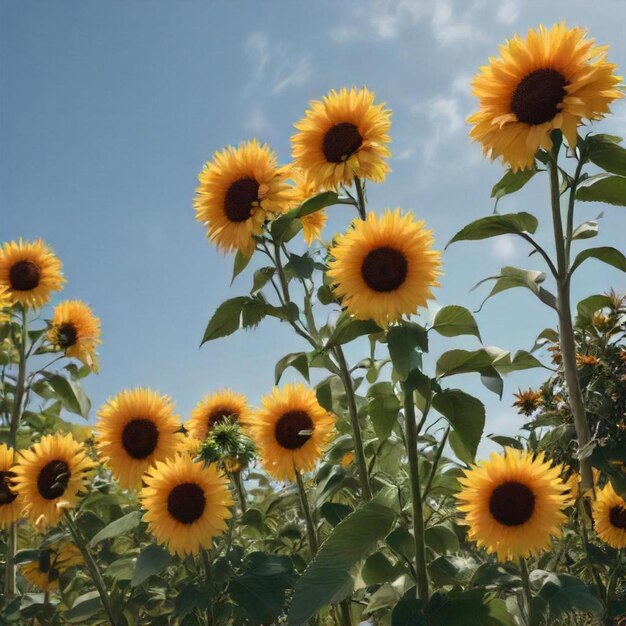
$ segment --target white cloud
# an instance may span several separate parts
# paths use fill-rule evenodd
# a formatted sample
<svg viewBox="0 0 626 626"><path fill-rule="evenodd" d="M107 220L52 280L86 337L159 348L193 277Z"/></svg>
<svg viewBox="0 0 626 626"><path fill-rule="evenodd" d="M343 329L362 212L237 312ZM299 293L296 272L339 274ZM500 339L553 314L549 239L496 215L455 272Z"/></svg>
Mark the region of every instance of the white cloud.
<svg viewBox="0 0 626 626"><path fill-rule="evenodd" d="M426 161L433 159L447 141L452 139L464 126L464 118L458 98L452 95L437 95L424 103L412 106L412 112L428 121L426 126L429 130L424 138L422 155Z"/></svg>
<svg viewBox="0 0 626 626"><path fill-rule="evenodd" d="M255 105L249 112L246 119L245 124L248 130L255 134L264 135L269 134L271 127L263 109L260 105Z"/></svg>
<svg viewBox="0 0 626 626"><path fill-rule="evenodd" d="M497 259L505 261L511 260L517 256L519 252L514 235L504 235L494 238L491 242L491 252Z"/></svg>
<svg viewBox="0 0 626 626"><path fill-rule="evenodd" d="M280 93L289 87L306 84L312 76L312 66L309 58L303 57L298 60L294 65L287 65L283 70L278 72L272 90L275 95Z"/></svg>
<svg viewBox="0 0 626 626"><path fill-rule="evenodd" d="M517 20L519 16L520 8L519 0L504 0L500 5L496 14L496 20L503 24L511 24Z"/></svg>

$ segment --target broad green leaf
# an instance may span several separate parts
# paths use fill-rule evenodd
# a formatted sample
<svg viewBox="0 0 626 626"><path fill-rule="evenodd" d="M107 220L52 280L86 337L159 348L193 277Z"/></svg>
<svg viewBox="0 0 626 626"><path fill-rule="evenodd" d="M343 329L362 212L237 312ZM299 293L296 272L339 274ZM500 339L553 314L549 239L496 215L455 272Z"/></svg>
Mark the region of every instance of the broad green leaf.
<svg viewBox="0 0 626 626"><path fill-rule="evenodd" d="M597 218L593 220L589 220L582 223L576 228L572 234L572 240L580 240L592 238L597 236L599 230L598 221L602 216L603 218L603 213L601 213Z"/></svg>
<svg viewBox="0 0 626 626"><path fill-rule="evenodd" d="M404 555L406 558L411 559L415 557L415 543L412 535L406 528L400 527L395 529L386 536L385 541L389 547L397 553Z"/></svg>
<svg viewBox="0 0 626 626"><path fill-rule="evenodd" d="M457 553L459 550L459 541L455 532L444 524L439 524L426 528L424 536L426 546L437 554L443 555L451 553Z"/></svg>
<svg viewBox="0 0 626 626"><path fill-rule="evenodd" d="M58 397L61 401L65 409L86 419L88 419L91 406L90 400L86 395L77 381L66 378L58 374L54 374L47 372L43 372L43 375Z"/></svg>
<svg viewBox="0 0 626 626"><path fill-rule="evenodd" d="M288 354L283 357L276 363L275 370L275 384L278 385L284 371L289 367L293 367L309 382L309 368L307 355L303 352L295 353Z"/></svg>
<svg viewBox="0 0 626 626"><path fill-rule="evenodd" d="M492 367L493 358L485 349L481 349L473 351L454 349L443 353L438 360L436 368L437 376L442 377L474 372L482 373L483 370Z"/></svg>
<svg viewBox="0 0 626 626"><path fill-rule="evenodd" d="M451 337L462 335L472 335L481 339L478 327L473 315L465 307L454 305L450 305L442 308L436 313L433 324L432 329L444 336Z"/></svg>
<svg viewBox="0 0 626 626"><path fill-rule="evenodd" d="M88 544L89 549L93 547L102 541L122 535L137 527L139 525L141 517L141 512L137 511L133 511L115 520L106 526L91 539Z"/></svg>
<svg viewBox="0 0 626 626"><path fill-rule="evenodd" d="M459 435L457 431L453 430L450 433L448 442L452 450L458 459L463 463L469 466L475 461L475 453L468 449L463 440Z"/></svg>
<svg viewBox="0 0 626 626"><path fill-rule="evenodd" d="M486 594L483 588L474 588L466 591L455 590L448 593L436 592L431 598L426 610L428 617L429 626L487 626L515 626L517 623L514 617L508 610L504 601L495 597L491 594Z"/></svg>
<svg viewBox="0 0 626 626"><path fill-rule="evenodd" d="M593 587L568 574L557 574L550 572L546 572L545 580L538 594L540 598L547 602L552 615L556 616L574 611L588 612L598 616L603 613L603 603L596 595Z"/></svg>
<svg viewBox="0 0 626 626"><path fill-rule="evenodd" d="M429 563L428 567L429 573L434 583L439 586L450 585L464 585L468 583L472 576L476 568L476 563L472 560L466 557L450 555L448 556L440 556Z"/></svg>
<svg viewBox="0 0 626 626"><path fill-rule="evenodd" d="M382 329L374 322L370 320L359 320L348 316L344 314L339 320L335 328L326 345L327 349L347 343L361 336L382 332Z"/></svg>
<svg viewBox="0 0 626 626"><path fill-rule="evenodd" d="M491 197L498 200L506 195L513 193L517 191L527 184L528 181L537 173L537 169L532 169L518 170L516 173L509 169L500 180L492 187Z"/></svg>
<svg viewBox="0 0 626 626"><path fill-rule="evenodd" d="M577 305L577 314L582 317L590 318L598 311L606 307L611 306L611 300L609 296L602 294L595 294L580 301Z"/></svg>
<svg viewBox="0 0 626 626"><path fill-rule="evenodd" d="M272 222L270 229L271 235L273 239L276 243L285 243L289 241L298 234L302 228L301 220L295 219L295 215L293 212L282 216Z"/></svg>
<svg viewBox="0 0 626 626"><path fill-rule="evenodd" d="M176 614L180 617L184 616L196 609L204 610L210 606L211 596L205 592L201 585L192 582L182 589L176 598Z"/></svg>
<svg viewBox="0 0 626 626"><path fill-rule="evenodd" d="M332 526L336 526L348 515L353 511L352 507L345 504L333 502L325 502L320 509L321 516L329 522Z"/></svg>
<svg viewBox="0 0 626 626"><path fill-rule="evenodd" d="M235 256L233 267L233 272L231 280L231 285L232 285L236 277L246 268L250 261L253 255L251 254L248 256L244 255L239 249Z"/></svg>
<svg viewBox="0 0 626 626"><path fill-rule="evenodd" d="M401 381L406 381L412 371L421 367L421 352L428 352L428 339L426 330L418 324L408 322L401 325L391 327L387 333L387 340L389 352L394 369Z"/></svg>
<svg viewBox="0 0 626 626"><path fill-rule="evenodd" d="M136 562L134 558L128 557L121 558L114 561L107 567L105 573L104 571L105 576L118 580L128 581L132 580Z"/></svg>
<svg viewBox="0 0 626 626"><path fill-rule="evenodd" d="M291 626L301 626L321 608L335 599L340 592L345 592L351 580L349 570L369 552L373 546L389 532L395 520L395 514L393 510L373 500L361 505L338 524L321 546L319 551L298 580L292 600L287 622Z"/></svg>
<svg viewBox="0 0 626 626"><path fill-rule="evenodd" d="M614 140L617 138L604 135L592 135L587 138L588 156L589 160L602 169L613 174L626 176L626 149L620 146Z"/></svg>
<svg viewBox="0 0 626 626"><path fill-rule="evenodd" d="M504 448L508 447L512 447L516 449L523 449L523 446L521 442L513 437L497 435L492 435L488 437L490 439Z"/></svg>
<svg viewBox="0 0 626 626"><path fill-rule="evenodd" d="M264 301L254 298L245 303L241 313L241 327L247 329L256 328L268 313L268 306Z"/></svg>
<svg viewBox="0 0 626 626"><path fill-rule="evenodd" d="M288 262L285 266L285 270L288 274L292 274L298 278L307 279L311 278L314 268L314 260L306 253L301 256L290 252Z"/></svg>
<svg viewBox="0 0 626 626"><path fill-rule="evenodd" d="M337 203L339 197L337 193L332 191L327 191L318 194L310 198L301 204L296 211L296 217L302 217L333 205Z"/></svg>
<svg viewBox="0 0 626 626"><path fill-rule="evenodd" d="M614 205L626 206L626 177L606 174L602 174L590 178L584 181L578 188L576 194L577 200L586 201L602 202Z"/></svg>
<svg viewBox="0 0 626 626"><path fill-rule="evenodd" d="M212 340L230 335L240 328L241 314L244 306L253 299L246 296L238 296L222 303L217 309L209 321L202 340L201 345Z"/></svg>
<svg viewBox="0 0 626 626"><path fill-rule="evenodd" d="M400 407L400 402L394 392L391 383L385 382L373 384L368 390L367 395L368 401L367 410L372 422L374 429L379 440L384 441L389 437L395 425L397 424Z"/></svg>
<svg viewBox="0 0 626 626"><path fill-rule="evenodd" d="M380 552L376 552L367 558L361 571L361 576L367 585L381 584L386 582L395 580L397 576L397 571L393 564Z"/></svg>
<svg viewBox="0 0 626 626"><path fill-rule="evenodd" d="M331 289L328 285L321 285L317 291L317 297L319 301L322 305L327 305L334 301L334 296Z"/></svg>
<svg viewBox="0 0 626 626"><path fill-rule="evenodd" d="M391 626L428 626L428 620L424 610L424 604L422 600L417 599L416 594L416 587L414 586L407 590L401 599L393 609L391 617Z"/></svg>
<svg viewBox="0 0 626 626"><path fill-rule="evenodd" d="M135 564L135 568L131 582L131 586L135 587L140 585L151 576L158 574L171 562L171 556L167 550L156 544L151 544L146 547L139 555Z"/></svg>
<svg viewBox="0 0 626 626"><path fill-rule="evenodd" d="M266 266L268 267L263 267L255 271L253 277L253 286L251 292L253 294L261 290L272 278L275 272L275 268L270 266Z"/></svg>
<svg viewBox="0 0 626 626"><path fill-rule="evenodd" d="M538 335L530 352L533 352L542 347L548 343L557 343L559 340L559 335L557 331L550 328L546 328Z"/></svg>
<svg viewBox="0 0 626 626"><path fill-rule="evenodd" d="M494 357L493 366L500 374L507 374L516 371L535 368L543 366L539 360L527 351L521 350L517 350L512 356L510 352L502 351L500 355L492 351ZM496 350L493 348L487 348L487 351Z"/></svg>
<svg viewBox="0 0 626 626"><path fill-rule="evenodd" d="M277 306L266 305L266 314L284 321L294 321L298 319L299 315L299 307L293 302L289 302L282 306Z"/></svg>
<svg viewBox="0 0 626 626"><path fill-rule="evenodd" d="M622 271L626 271L626 258L622 252L612 247L596 247L581 251L576 257L570 269L570 275L586 260L590 258L594 258L614 267Z"/></svg>
<svg viewBox="0 0 626 626"><path fill-rule="evenodd" d="M102 609L102 605L98 591L91 591L78 597L71 608L63 614L63 621L70 623L77 623L84 624L89 623L89 618Z"/></svg>
<svg viewBox="0 0 626 626"><path fill-rule="evenodd" d="M446 247L455 242L467 240L481 240L507 234L535 233L538 226L538 219L530 213L524 212L519 213L501 214L496 214L479 219L467 225L454 235L448 243Z"/></svg>

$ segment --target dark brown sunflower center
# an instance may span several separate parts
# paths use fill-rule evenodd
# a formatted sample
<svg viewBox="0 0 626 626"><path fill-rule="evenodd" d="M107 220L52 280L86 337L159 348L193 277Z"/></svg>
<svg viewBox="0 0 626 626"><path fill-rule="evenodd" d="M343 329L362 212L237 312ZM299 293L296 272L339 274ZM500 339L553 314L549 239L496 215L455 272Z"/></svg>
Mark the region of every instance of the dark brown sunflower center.
<svg viewBox="0 0 626 626"><path fill-rule="evenodd" d="M327 131L323 138L322 147L323 153L327 161L333 163L339 163L345 161L361 147L362 143L362 138L356 125L347 122L343 122L332 127Z"/></svg>
<svg viewBox="0 0 626 626"><path fill-rule="evenodd" d="M122 433L122 444L127 453L134 459L143 459L151 455L157 446L159 434L157 427L152 420L141 418L137 418L128 422L125 426Z"/></svg>
<svg viewBox="0 0 626 626"><path fill-rule="evenodd" d="M0 506L7 504L11 504L15 500L17 496L10 488L11 479L16 475L12 472L0 471Z"/></svg>
<svg viewBox="0 0 626 626"><path fill-rule="evenodd" d="M368 286L375 291L382 292L387 292L392 291L400 287L404 282L406 278L408 270L408 264L404 255L400 252L390 247L381 247L370 251L365 257L361 266L361 274L363 279Z"/></svg>
<svg viewBox="0 0 626 626"><path fill-rule="evenodd" d="M208 424L209 428L213 428L215 426L223 423L229 419L236 421L238 418L238 414L232 409L224 407L226 408L218 408L211 412L208 418Z"/></svg>
<svg viewBox="0 0 626 626"><path fill-rule="evenodd" d="M620 505L615 505L617 506L612 507L609 513L609 520L612 526L621 529L626 529L626 508Z"/></svg>
<svg viewBox="0 0 626 626"><path fill-rule="evenodd" d="M206 504L206 500L203 489L198 485L194 483L184 483L178 485L171 490L168 496L167 505L168 511L172 517L181 523L186 524L191 524L197 520L203 515Z"/></svg>
<svg viewBox="0 0 626 626"><path fill-rule="evenodd" d="M491 495L489 503L489 510L494 519L501 524L508 526L518 526L528 521L531 517L534 511L535 505L535 498L533 493L530 488L523 484L515 481L511 481L502 484L495 488Z"/></svg>
<svg viewBox="0 0 626 626"><path fill-rule="evenodd" d="M531 125L538 125L552 120L558 112L558 105L561 104L566 94L565 86L568 84L564 76L555 69L546 68L536 70L526 75L517 86L512 96L510 104L511 109L519 121Z"/></svg>
<svg viewBox="0 0 626 626"><path fill-rule="evenodd" d="M229 220L233 222L243 222L251 217L258 202L259 183L252 178L247 177L238 180L232 183L225 194L224 203L224 210Z"/></svg>
<svg viewBox="0 0 626 626"><path fill-rule="evenodd" d="M53 460L46 464L40 472L37 478L37 488L42 497L48 500L52 500L61 497L65 491L68 485L70 477L70 470L69 466L65 461L59 460Z"/></svg>
<svg viewBox="0 0 626 626"><path fill-rule="evenodd" d="M57 330L58 344L63 348L68 348L76 344L78 337L77 329L73 323L68 322L60 325Z"/></svg>
<svg viewBox="0 0 626 626"><path fill-rule="evenodd" d="M9 280L12 289L16 291L28 291L34 289L39 285L41 276L41 270L36 264L31 261L25 260L21 260L12 265L9 271Z"/></svg>
<svg viewBox="0 0 626 626"><path fill-rule="evenodd" d="M283 414L276 423L275 428L275 436L278 443L284 448L292 450L302 447L311 437L314 426L313 422L309 415L303 411L290 411Z"/></svg>

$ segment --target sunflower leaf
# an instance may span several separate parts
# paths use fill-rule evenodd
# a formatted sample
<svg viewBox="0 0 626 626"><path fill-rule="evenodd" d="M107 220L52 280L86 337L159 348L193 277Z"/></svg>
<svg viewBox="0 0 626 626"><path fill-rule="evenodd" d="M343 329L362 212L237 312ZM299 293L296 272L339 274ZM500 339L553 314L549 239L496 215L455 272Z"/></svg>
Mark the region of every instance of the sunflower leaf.
<svg viewBox="0 0 626 626"><path fill-rule="evenodd" d="M155 544L151 544L146 547L139 555L135 564L135 568L131 582L131 586L135 587L140 585L151 576L160 573L171 561L171 555L163 548Z"/></svg>
<svg viewBox="0 0 626 626"><path fill-rule="evenodd" d="M426 330L418 324L414 323L404 323L404 324L390 328L387 333L387 340L389 351L393 366L401 381L406 381L413 370L419 370L421 366L421 354L428 351L428 339Z"/></svg>
<svg viewBox="0 0 626 626"><path fill-rule="evenodd" d="M376 323L370 320L358 320L344 314L340 318L335 328L326 345L327 349L347 343L361 336L373 334L383 331Z"/></svg>
<svg viewBox="0 0 626 626"><path fill-rule="evenodd" d="M247 303L253 300L246 296L238 296L222 303L217 309L209 321L200 345L212 340L230 335L240 328L242 310Z"/></svg>
<svg viewBox="0 0 626 626"><path fill-rule="evenodd" d="M525 212L502 214L496 214L479 219L463 227L460 231L456 233L446 246L446 248L451 244L458 241L475 240L481 240L502 235L510 234L535 233L538 226L538 221L536 217L529 213Z"/></svg>
<svg viewBox="0 0 626 626"><path fill-rule="evenodd" d="M103 541L123 534L137 527L140 523L141 513L138 511L134 511L122 517L115 520L106 526L95 535L88 543L88 547L91 548Z"/></svg>
<svg viewBox="0 0 626 626"><path fill-rule="evenodd" d="M626 258L622 252L612 247L595 247L581 251L576 257L570 269L570 275L586 260L590 258L594 258L614 267L622 271L626 271Z"/></svg>
<svg viewBox="0 0 626 626"><path fill-rule="evenodd" d="M600 174L599 175L588 178L579 186L576 194L576 198L581 201L603 202L614 205L622 206L626 206L626 177L616 175Z"/></svg>
<svg viewBox="0 0 626 626"><path fill-rule="evenodd" d="M480 333L476 322L470 311L461 306L453 305L442 307L436 314L432 328L441 335L447 337L453 337L461 335L471 335L475 336L480 340Z"/></svg>
<svg viewBox="0 0 626 626"><path fill-rule="evenodd" d="M516 173L509 169L499 181L492 187L491 197L498 200L507 195L516 192L527 184L537 172L539 170L533 169L518 170Z"/></svg>
<svg viewBox="0 0 626 626"><path fill-rule="evenodd" d="M309 367L307 355L303 352L291 353L284 356L276 363L275 370L275 384L278 385L283 373L288 367L292 367L302 374L305 379L309 382Z"/></svg>
<svg viewBox="0 0 626 626"><path fill-rule="evenodd" d="M614 141L619 138L603 135L592 135L587 138L587 144L588 150L587 155L589 160L599 167L608 172L622 176L626 176L626 149L618 145L619 141Z"/></svg>
<svg viewBox="0 0 626 626"><path fill-rule="evenodd" d="M296 217L302 217L318 211L335 204L338 202L339 198L338 194L333 191L325 191L310 198L301 204L296 211Z"/></svg>

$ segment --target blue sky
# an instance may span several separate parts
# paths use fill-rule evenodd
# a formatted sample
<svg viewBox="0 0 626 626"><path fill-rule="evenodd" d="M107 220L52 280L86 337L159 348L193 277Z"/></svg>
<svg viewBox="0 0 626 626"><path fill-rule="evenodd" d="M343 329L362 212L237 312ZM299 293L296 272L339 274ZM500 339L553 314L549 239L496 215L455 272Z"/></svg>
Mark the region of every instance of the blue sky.
<svg viewBox="0 0 626 626"><path fill-rule="evenodd" d="M441 247L466 223L491 212L490 188L503 172L501 166L483 161L479 147L468 142L465 118L475 107L468 85L472 75L505 38L539 24L560 21L588 27L598 42L611 44L610 59L626 72L625 4L604 0L601 12L587 2L457 1L448 0L264 1L128 0L124 2L0 0L0 240L43 237L61 257L68 283L62 297L87 300L102 319L101 373L85 384L95 406L127 386L148 385L173 396L183 418L205 393L227 385L247 393L254 404L273 383L273 363L284 354L306 348L286 327L270 320L257 329L197 348L207 320L220 301L248 291L245 276L229 288L232 260L213 250L191 210L197 172L216 149L255 136L270 143L284 163L289 160L292 124L303 115L307 102L343 85L366 85L393 109L391 174L385 184L370 188L370 209L403 206L427 221ZM502 237L487 243L457 243L444 254L445 274L438 295L440 304L462 304L475 310L485 292L468 292L477 281L506 265L545 269L518 241ZM477 316L485 344L528 350L540 329L553 324L552 316L530 294L519 291L495 297ZM523 422L510 407L510 394L522 385L542 381L544 373L508 376L503 401L468 380L450 381L476 392L488 404L488 431L513 432ZM619 272L590 261L576 279L576 297L626 286ZM537 176L525 191L501 202L501 211L531 210L548 226L546 181ZM623 208L607 207L597 245L622 246L625 222ZM626 104L621 101L601 129L626 135ZM345 207L334 208L326 234L345 229L349 217ZM595 217L601 208L580 204L578 222ZM457 345L451 340L434 343L435 352ZM549 230L539 238L549 246ZM297 380L290 369L283 380Z"/></svg>

